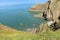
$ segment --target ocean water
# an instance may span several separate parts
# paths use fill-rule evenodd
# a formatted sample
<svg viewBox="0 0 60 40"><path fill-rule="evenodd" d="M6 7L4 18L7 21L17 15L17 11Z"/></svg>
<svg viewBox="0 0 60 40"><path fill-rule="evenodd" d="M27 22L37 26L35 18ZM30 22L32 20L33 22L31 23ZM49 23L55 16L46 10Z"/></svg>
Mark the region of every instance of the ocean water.
<svg viewBox="0 0 60 40"><path fill-rule="evenodd" d="M35 28L39 26L43 21L44 23L44 20L40 18L38 18L32 17L34 16L30 13L32 12L29 12L29 9L35 4L23 4L19 5L13 5L0 7L0 23L15 29L20 30L25 30L29 28Z"/></svg>

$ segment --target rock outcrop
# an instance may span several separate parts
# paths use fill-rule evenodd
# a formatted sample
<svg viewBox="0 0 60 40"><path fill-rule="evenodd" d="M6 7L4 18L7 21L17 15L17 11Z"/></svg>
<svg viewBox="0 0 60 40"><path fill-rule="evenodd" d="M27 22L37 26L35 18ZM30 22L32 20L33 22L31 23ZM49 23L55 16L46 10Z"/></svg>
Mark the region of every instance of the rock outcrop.
<svg viewBox="0 0 60 40"><path fill-rule="evenodd" d="M59 19L58 19L60 16L60 0L49 0L50 4L49 5L49 9L46 9L51 11L47 13L47 16L47 17L50 16L50 18L54 21L59 22ZM50 12L50 15L48 15L49 14Z"/></svg>
<svg viewBox="0 0 60 40"><path fill-rule="evenodd" d="M54 29L58 28L56 27L60 28L60 0L49 0L44 4L40 4L33 6L30 10L30 11L34 11L37 12L35 11L40 12L43 14L39 16L42 16L45 20L49 21L53 21L54 23L54 24L50 26L53 26ZM39 15L39 14L38 13L38 15ZM58 24L59 24L59 25L58 26Z"/></svg>
<svg viewBox="0 0 60 40"><path fill-rule="evenodd" d="M29 10L32 11L36 11L44 13L43 14L42 16L46 19L50 21L51 20L58 22L59 22L60 18L60 0L49 0L44 4L38 4L34 6Z"/></svg>
<svg viewBox="0 0 60 40"><path fill-rule="evenodd" d="M43 4L38 4L34 5L31 9L30 7L29 11L40 12L44 12L46 8L46 5L45 4L41 5Z"/></svg>

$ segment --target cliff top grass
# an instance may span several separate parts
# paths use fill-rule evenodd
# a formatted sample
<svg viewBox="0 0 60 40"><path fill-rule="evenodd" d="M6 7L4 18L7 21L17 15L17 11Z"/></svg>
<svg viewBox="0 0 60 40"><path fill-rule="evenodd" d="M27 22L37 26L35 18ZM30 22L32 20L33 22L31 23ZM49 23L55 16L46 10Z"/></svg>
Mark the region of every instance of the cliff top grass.
<svg viewBox="0 0 60 40"><path fill-rule="evenodd" d="M42 30L45 32L40 32L36 34L30 33L23 31L10 31L0 30L0 40L60 40L60 29L55 31L49 30L49 28L46 32L45 29ZM46 27L44 24L43 27Z"/></svg>
<svg viewBox="0 0 60 40"><path fill-rule="evenodd" d="M60 30L54 31L56 32L50 31L45 32L36 34L30 34L26 32L21 32L23 31L19 32L18 31L14 32L9 32L11 31L7 32L9 31L0 30L0 40L60 40Z"/></svg>

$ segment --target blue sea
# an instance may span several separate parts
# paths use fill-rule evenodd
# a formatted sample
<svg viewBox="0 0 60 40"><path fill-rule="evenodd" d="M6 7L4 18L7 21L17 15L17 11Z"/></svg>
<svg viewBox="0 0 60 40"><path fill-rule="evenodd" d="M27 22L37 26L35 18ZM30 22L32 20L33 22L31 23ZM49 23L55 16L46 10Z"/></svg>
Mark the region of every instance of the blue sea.
<svg viewBox="0 0 60 40"><path fill-rule="evenodd" d="M35 4L21 4L19 5L12 5L4 6L2 7L1 5L0 10L0 23L15 29L20 30L25 30L29 28L35 28L39 26L40 24L44 22L44 20L40 18L37 18L33 17L33 13L32 15L30 11L29 13L29 9ZM35 25L35 26L34 27L34 25Z"/></svg>

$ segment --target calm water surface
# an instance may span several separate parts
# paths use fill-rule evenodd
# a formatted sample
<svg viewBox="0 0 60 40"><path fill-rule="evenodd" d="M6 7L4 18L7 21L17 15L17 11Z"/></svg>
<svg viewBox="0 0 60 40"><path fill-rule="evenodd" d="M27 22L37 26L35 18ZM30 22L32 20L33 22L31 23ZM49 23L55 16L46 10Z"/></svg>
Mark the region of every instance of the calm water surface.
<svg viewBox="0 0 60 40"><path fill-rule="evenodd" d="M39 26L37 25L40 25L43 21L44 23L44 20L40 18L37 18L33 17L33 15L29 12L29 8L31 8L33 4L24 4L22 5L14 5L8 6L0 7L0 23L4 24L5 25L10 26L12 28L20 30L24 30L28 28L34 28Z"/></svg>

